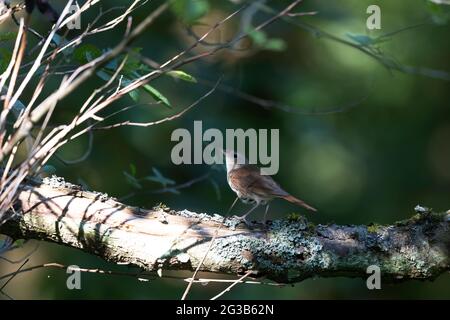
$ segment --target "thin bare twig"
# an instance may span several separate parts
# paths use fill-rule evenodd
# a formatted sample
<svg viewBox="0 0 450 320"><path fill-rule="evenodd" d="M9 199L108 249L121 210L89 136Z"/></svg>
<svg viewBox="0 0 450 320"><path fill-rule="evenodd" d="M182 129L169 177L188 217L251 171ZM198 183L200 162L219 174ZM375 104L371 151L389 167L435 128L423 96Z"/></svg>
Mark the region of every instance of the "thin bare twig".
<svg viewBox="0 0 450 320"><path fill-rule="evenodd" d="M137 195L144 194L160 194L162 193L174 191L182 189L187 188L197 183L205 180L209 178L210 174L210 172L207 173L202 175L198 177L177 185L170 187L166 187L155 190L148 190L141 192L132 192L118 199L121 201L124 201L133 197Z"/></svg>
<svg viewBox="0 0 450 320"><path fill-rule="evenodd" d="M213 236L210 241L209 245L205 253L202 258L202 259L197 266L194 272L192 278L191 276L190 281L187 286L181 298L181 300L185 300L190 290L199 271L212 247L214 243L214 240L217 238L218 232L222 227L223 223L218 227L217 227Z"/></svg>
<svg viewBox="0 0 450 320"><path fill-rule="evenodd" d="M16 271L11 274L9 274L10 278L6 281L0 289L0 293L1 291L3 294L3 290L14 277L19 273L24 266L29 260L30 259L26 259L22 264ZM3 277L0 278L1 280Z"/></svg>
<svg viewBox="0 0 450 320"><path fill-rule="evenodd" d="M209 300L215 300L217 299L227 292L229 292L233 287L239 283L240 283L246 278L252 274L254 272L251 270L249 270L241 277L235 281L229 286L221 292Z"/></svg>
<svg viewBox="0 0 450 320"><path fill-rule="evenodd" d="M128 120L123 122L107 126L94 128L97 130L102 130L115 128L123 126L130 126L147 127L160 124L169 121L171 121L180 117L193 108L213 93L221 81L222 77L220 77L216 82L212 89L199 98L194 102L179 112L173 115L156 121L150 122L133 122Z"/></svg>
<svg viewBox="0 0 450 320"><path fill-rule="evenodd" d="M1 259L11 264L17 264L27 259L32 255L38 250L40 246L39 242L37 242L34 248L24 256L21 258L16 260L12 260L2 256L0 256L0 260ZM7 250L5 251L7 252L21 248L18 246L13 246Z"/></svg>
<svg viewBox="0 0 450 320"><path fill-rule="evenodd" d="M210 283L210 282L215 283L234 283L236 282L244 284L267 285L270 286L283 287L287 285L285 284L272 282L260 281L254 281L244 280L246 281L240 280L242 281L231 279L222 279L204 278L200 278L192 281L194 282L195 283L199 283L204 285ZM191 279L193 278L188 278L184 279L185 282L189 282L193 280Z"/></svg>

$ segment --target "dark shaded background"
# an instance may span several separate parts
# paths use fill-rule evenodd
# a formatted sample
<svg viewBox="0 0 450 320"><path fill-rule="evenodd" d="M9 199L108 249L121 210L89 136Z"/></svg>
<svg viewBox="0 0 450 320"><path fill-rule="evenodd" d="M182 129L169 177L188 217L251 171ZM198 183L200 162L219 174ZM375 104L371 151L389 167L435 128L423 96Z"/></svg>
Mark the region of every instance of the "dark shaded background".
<svg viewBox="0 0 450 320"><path fill-rule="evenodd" d="M267 37L284 39L287 47L281 51L262 50L226 52L182 68L200 81L196 84L175 80L167 76L151 83L174 104L172 110L159 105L139 107L116 119L156 120L181 110L209 89L205 82L214 82L223 74L223 83L256 96L291 106L291 113L277 108L264 108L229 93L218 91L180 119L150 128L123 128L94 132L94 147L88 159L80 164L67 167L55 158L50 162L59 176L118 198L137 193L125 202L149 208L161 202L173 208L212 213L224 213L235 198L226 183L225 172L205 165L172 165L170 158L171 147L170 134L176 128L193 129L193 120L203 120L203 128L280 128L280 170L276 178L285 189L318 208L319 214L312 216L287 203L275 200L271 207L271 218L282 218L293 212L305 214L315 223L367 224L371 222L388 223L407 218L414 214L413 206L420 204L441 211L450 209L450 136L449 81L388 70L379 63L356 49L312 34L292 24L279 21L266 29ZM449 25L439 21L428 1L307 0L296 11L319 11L316 16L297 18L332 34L351 41L346 33L376 36L419 24L423 25L394 35L380 46L384 53L402 65L450 71ZM128 277L82 274L82 290L68 291L65 285L67 274L61 270L40 269L17 277L5 290L14 298L70 298L179 299L187 283L174 279L160 279L144 282ZM378 298L450 298L450 276L446 274L431 282L412 281L396 285L382 285L382 290L369 291L362 279L331 278L307 280L295 286L278 287L254 285L238 285L223 298L247 299ZM193 42L175 14L170 12L163 15L135 44L145 55L161 63ZM131 271L135 270L106 263L97 257L72 249L41 242L28 265L53 261L85 267ZM161 184L144 180L141 191L130 185L122 172L131 172L130 165L135 167L137 178L152 175L152 166L179 185L211 171L210 178L174 193L155 194L150 192L162 188ZM81 99L103 80L93 79L57 106L55 123L67 121L80 106ZM237 7L228 1L211 1L207 15L199 21L211 25ZM382 30L374 32L366 29L366 9L371 3L380 5L382 12ZM115 31L85 40L101 48L113 47L119 40L125 28L122 24ZM58 155L66 159L78 158L87 147L88 139L84 137L64 147ZM206 286L194 285L190 298L209 298L218 293L225 285L210 284ZM227 41L237 26L239 17L208 39ZM158 2L151 1L134 13L134 25L155 8ZM51 26L35 12L32 24L44 34ZM22 256L37 244L32 241L13 254L17 257ZM272 8L281 9L287 1L268 1ZM128 1L109 1L102 6L127 5ZM118 102L121 106L134 103L127 97ZM152 102L148 95L141 93L140 102ZM270 16L262 13L254 18L261 22ZM64 2L53 1L56 9L61 10ZM198 26L193 29L200 34L208 26ZM234 213L241 213L246 207L241 204ZM16 268L2 264L3 270Z"/></svg>

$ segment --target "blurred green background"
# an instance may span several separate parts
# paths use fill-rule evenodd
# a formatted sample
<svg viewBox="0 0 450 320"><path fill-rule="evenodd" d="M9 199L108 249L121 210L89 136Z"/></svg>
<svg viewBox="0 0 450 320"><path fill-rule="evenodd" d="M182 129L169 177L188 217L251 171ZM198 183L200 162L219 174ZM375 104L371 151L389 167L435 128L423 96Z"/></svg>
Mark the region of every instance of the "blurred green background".
<svg viewBox="0 0 450 320"><path fill-rule="evenodd" d="M149 128L122 128L93 132L93 151L86 160L76 165L65 165L56 158L49 161L60 177L119 198L126 197L125 203L149 208L161 202L172 208L223 214L229 207L235 196L226 183L225 171L205 165L173 165L169 154L175 143L170 141L171 132L177 128L187 128L192 132L194 120L203 120L203 128L280 128L280 169L276 179L286 190L318 208L319 214L307 217L315 223L366 224L373 222L385 224L410 217L417 203L441 211L450 209L450 111L449 107L450 27L446 20L449 6L437 6L426 0L391 1L359 0L305 0L294 12L318 11L317 15L292 18L294 22L278 21L265 29L266 42L254 38L240 43L251 50L226 50L181 69L199 80L196 84L163 76L150 84L171 101L172 109L159 105L142 105L116 117L114 121L126 120L149 121L160 119L180 111L210 89L210 85L223 75L222 84L260 98L278 102L277 107L266 108L224 90L219 90L179 119ZM5 290L16 299L26 298L63 299L69 298L180 299L186 285L182 280L158 278L145 283L129 277L82 274L82 290L69 291L65 284L67 274L62 270L41 269L18 276ZM412 281L395 285L383 285L381 290L368 291L364 280L342 278L310 279L294 286L238 285L223 297L233 299L450 298L450 276L446 273L432 282ZM200 34L239 7L238 1L183 1L185 7L166 12L133 46L142 48L141 54L161 63L190 45L194 40L184 24L197 17L191 31ZM27 266L48 262L125 271L136 270L106 263L100 259L77 250L46 243L40 243ZM364 41L412 26L419 26L393 34L383 42L375 44L386 58L400 65L427 68L408 73L388 70L379 62L351 46L334 41L299 26L297 22L305 23L357 45ZM53 122L57 124L71 119L91 90L105 82L99 78L93 78L58 105ZM161 183L140 179L154 174L153 167L177 185L210 173L209 177L176 192L153 193L163 187ZM116 30L87 38L84 42L100 48L110 48L120 41L124 31L123 22ZM88 136L70 143L58 153L59 157L70 160L81 156L88 147ZM242 22L240 15L207 38L212 42L229 40ZM381 8L381 30L371 31L366 29L367 7L377 3ZM227 285L194 285L189 298L211 298ZM305 213L289 203L274 200L270 212L272 218L282 218L293 212ZM160 2L151 1L133 13L133 26L155 9ZM36 11L32 20L33 27L46 35L51 25ZM38 244L33 241L8 256L18 258L31 250ZM288 1L267 1L266 5L278 11L288 5ZM253 27L271 16L262 10L253 17ZM104 1L102 7L129 6L131 1ZM82 26L95 17L99 9L92 9L82 20ZM115 107L135 104L131 97L124 97ZM152 97L140 91L139 103L153 102ZM60 13L65 1L50 1ZM1 31L14 31L14 24L2 24ZM2 262L1 267L4 272L18 268ZM55 76L49 84L49 89L57 85L61 77ZM133 175L140 184L140 189L123 172ZM237 215L248 208L241 204L234 211ZM199 53L212 47L200 46L193 51ZM13 41L0 43L3 48L11 48ZM429 69L437 70L428 76L420 75ZM109 17L119 14L116 10ZM261 216L262 210L253 216Z"/></svg>

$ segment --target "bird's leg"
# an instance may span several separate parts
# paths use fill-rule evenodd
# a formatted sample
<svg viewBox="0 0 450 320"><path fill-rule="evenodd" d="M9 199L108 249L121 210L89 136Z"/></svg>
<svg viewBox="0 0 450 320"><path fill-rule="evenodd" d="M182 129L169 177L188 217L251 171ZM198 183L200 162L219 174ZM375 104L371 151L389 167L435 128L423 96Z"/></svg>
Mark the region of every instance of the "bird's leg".
<svg viewBox="0 0 450 320"><path fill-rule="evenodd" d="M239 218L245 221L246 221L246 217L252 212L259 206L259 203L256 203L255 206L250 209L247 213L240 217Z"/></svg>
<svg viewBox="0 0 450 320"><path fill-rule="evenodd" d="M228 216L228 215L231 211L237 202L239 198L240 197L236 197L236 198L228 210L226 215Z"/></svg>
<svg viewBox="0 0 450 320"><path fill-rule="evenodd" d="M267 203L264 216L263 221L264 226L266 223L266 218L268 213L269 207L269 203Z"/></svg>

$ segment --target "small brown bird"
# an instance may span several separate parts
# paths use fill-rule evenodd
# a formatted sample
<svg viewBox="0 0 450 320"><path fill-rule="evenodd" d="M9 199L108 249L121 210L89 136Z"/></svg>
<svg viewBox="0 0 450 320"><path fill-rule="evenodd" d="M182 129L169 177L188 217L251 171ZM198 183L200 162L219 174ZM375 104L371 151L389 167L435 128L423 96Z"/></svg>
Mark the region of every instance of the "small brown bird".
<svg viewBox="0 0 450 320"><path fill-rule="evenodd" d="M265 221L269 206L268 202L276 198L281 198L314 212L318 211L301 200L296 198L285 191L273 180L271 176L265 175L261 175L260 170L257 166L249 164L247 159L242 155L232 150L223 150L226 159L227 179L230 188L238 195L229 210L230 211L239 199L245 203L250 203L255 205L244 215L240 218L244 219L260 205L266 205L264 220Z"/></svg>

